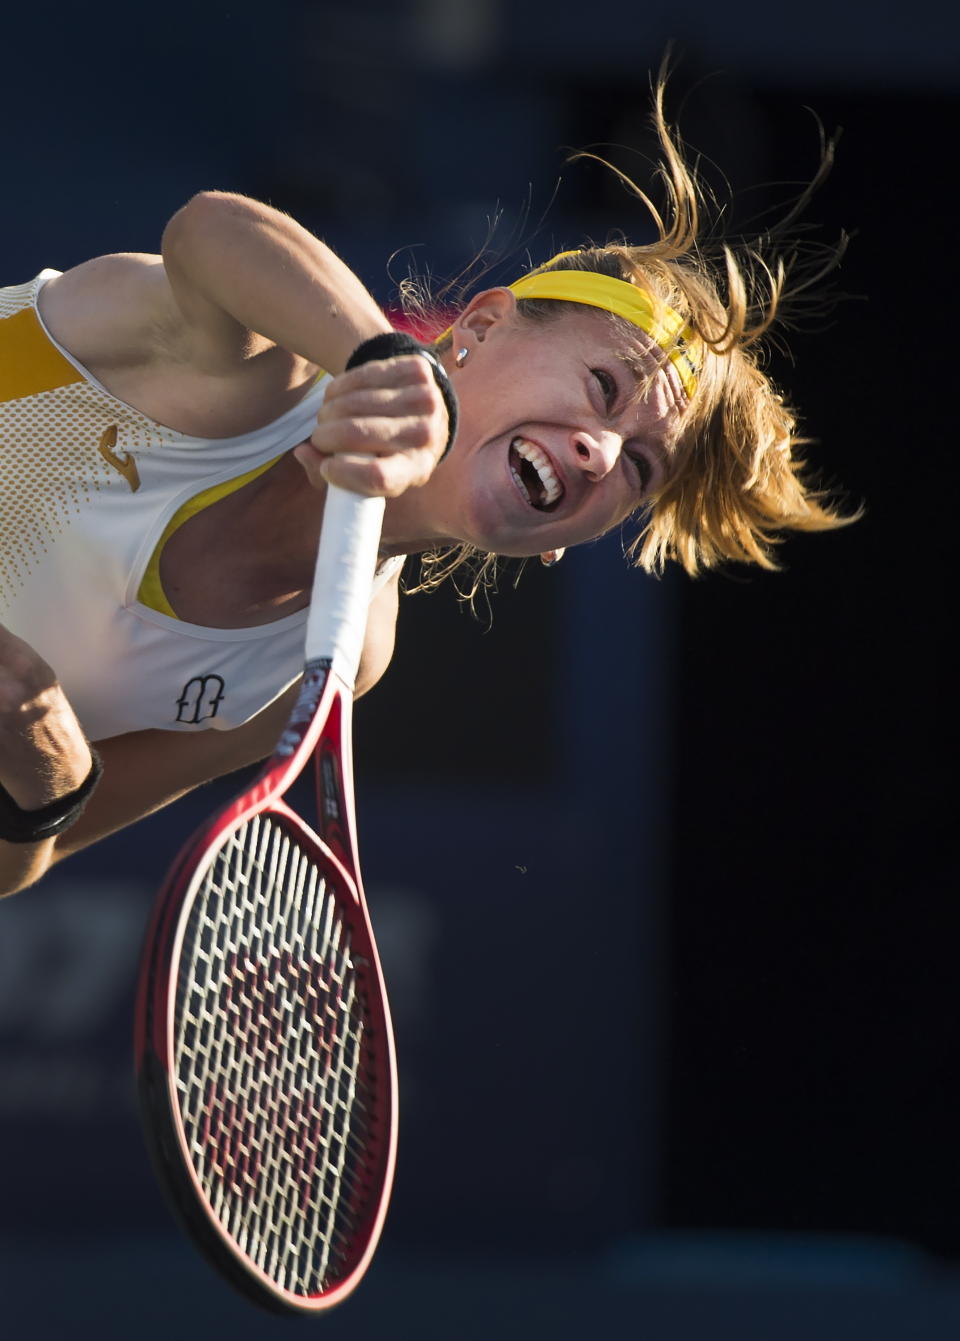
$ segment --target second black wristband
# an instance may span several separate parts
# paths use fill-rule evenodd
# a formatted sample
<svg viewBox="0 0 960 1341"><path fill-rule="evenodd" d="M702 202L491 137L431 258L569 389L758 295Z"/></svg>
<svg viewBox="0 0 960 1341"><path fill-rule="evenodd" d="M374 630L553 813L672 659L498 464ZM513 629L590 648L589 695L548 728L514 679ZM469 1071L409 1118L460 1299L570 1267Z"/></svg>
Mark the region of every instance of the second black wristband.
<svg viewBox="0 0 960 1341"><path fill-rule="evenodd" d="M424 358L430 366L436 383L443 399L448 416L448 440L440 461L449 453L455 439L458 423L458 401L448 374L434 351L407 333L394 331L379 334L361 343L353 352L346 364L346 371L368 362L410 354L418 355Z"/></svg>

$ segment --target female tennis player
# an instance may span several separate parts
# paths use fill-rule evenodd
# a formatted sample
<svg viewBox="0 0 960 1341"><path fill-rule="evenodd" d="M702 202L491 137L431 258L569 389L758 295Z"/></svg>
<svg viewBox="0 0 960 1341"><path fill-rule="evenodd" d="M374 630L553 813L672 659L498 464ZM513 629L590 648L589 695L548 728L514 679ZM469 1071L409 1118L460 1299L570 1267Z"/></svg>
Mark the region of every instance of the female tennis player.
<svg viewBox="0 0 960 1341"><path fill-rule="evenodd" d="M373 588L358 690L371 687L392 657L400 555L542 555L549 564L570 547L637 519L630 558L652 572L674 558L690 573L726 560L774 566L770 548L785 531L828 529L846 520L804 481L793 414L759 366L757 350L783 299L784 268L743 251L710 264L698 243L698 188L665 124L660 96L654 106L673 211L659 226L659 240L646 246L611 245L560 254L511 284L475 293L426 355L394 336L384 314L347 266L294 220L254 200L215 192L198 195L173 217L164 232L162 255L114 254L0 292L0 893L30 886L55 862L213 778L269 755L289 712L302 662L303 628L327 482L387 498L379 571Z"/></svg>

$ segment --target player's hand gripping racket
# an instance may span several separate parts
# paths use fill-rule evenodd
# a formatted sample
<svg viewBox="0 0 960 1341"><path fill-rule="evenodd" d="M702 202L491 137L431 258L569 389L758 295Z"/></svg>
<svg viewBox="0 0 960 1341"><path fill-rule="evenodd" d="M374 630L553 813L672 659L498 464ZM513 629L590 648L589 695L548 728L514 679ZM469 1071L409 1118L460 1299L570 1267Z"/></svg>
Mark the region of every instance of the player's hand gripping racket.
<svg viewBox="0 0 960 1341"><path fill-rule="evenodd" d="M360 658L384 503L329 487L306 635L306 666L300 697L274 754L254 784L192 837L166 880L147 936L138 995L135 1054L144 1130L156 1168L186 1229L214 1264L255 1301L279 1311L317 1312L343 1300L361 1278L378 1242L391 1188L396 1152L396 1065L388 1005L360 881L355 832L350 724L353 685ZM319 823L315 833L282 800L312 754L316 760Z"/></svg>

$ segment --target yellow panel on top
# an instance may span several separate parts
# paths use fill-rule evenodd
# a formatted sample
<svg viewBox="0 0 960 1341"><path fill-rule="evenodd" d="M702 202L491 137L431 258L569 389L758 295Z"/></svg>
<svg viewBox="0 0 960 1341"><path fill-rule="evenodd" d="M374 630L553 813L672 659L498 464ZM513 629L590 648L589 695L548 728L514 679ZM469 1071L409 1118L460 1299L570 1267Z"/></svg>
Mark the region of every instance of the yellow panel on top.
<svg viewBox="0 0 960 1341"><path fill-rule="evenodd" d="M54 346L45 332L34 309L27 308L0 321L0 402L19 399L82 381L84 377Z"/></svg>

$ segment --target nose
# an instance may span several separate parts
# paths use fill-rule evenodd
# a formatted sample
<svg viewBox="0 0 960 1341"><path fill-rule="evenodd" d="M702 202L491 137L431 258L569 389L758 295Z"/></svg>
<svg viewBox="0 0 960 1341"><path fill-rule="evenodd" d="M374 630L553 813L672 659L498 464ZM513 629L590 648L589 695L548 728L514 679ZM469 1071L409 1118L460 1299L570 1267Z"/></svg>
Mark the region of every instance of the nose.
<svg viewBox="0 0 960 1341"><path fill-rule="evenodd" d="M577 460L588 478L598 481L605 477L614 467L619 457L622 447L622 441L618 434L607 431L596 433L578 432L574 439L574 448Z"/></svg>

